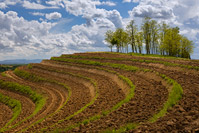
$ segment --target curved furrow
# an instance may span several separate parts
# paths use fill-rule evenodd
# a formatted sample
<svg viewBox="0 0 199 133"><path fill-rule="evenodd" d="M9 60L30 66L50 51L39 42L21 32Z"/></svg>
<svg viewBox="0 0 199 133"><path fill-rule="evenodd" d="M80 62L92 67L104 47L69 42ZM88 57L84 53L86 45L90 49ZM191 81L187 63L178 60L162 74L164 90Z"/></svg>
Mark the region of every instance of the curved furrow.
<svg viewBox="0 0 199 133"><path fill-rule="evenodd" d="M172 90L169 94L169 98L167 100L164 104L164 106L161 110L160 112L153 116L154 118L150 120L152 121L156 121L157 119L157 118L161 117L166 113L167 109L177 102L179 99L180 97L181 99L182 90L181 86L175 81L167 77L166 76L159 73L156 74L160 76L168 83L173 85ZM52 60L55 60L63 62L69 62L89 65L98 66L109 66L113 68L117 68L122 69L128 71L135 71L139 70L138 68L131 66L124 65L122 64L106 63L97 62L88 60L82 60L63 58L54 58L53 56ZM141 70L146 72L147 71L151 71L147 69L139 69ZM176 91L179 94L175 95Z"/></svg>
<svg viewBox="0 0 199 133"><path fill-rule="evenodd" d="M162 131L166 132L177 131L186 132L198 130L199 125L198 120L199 122L199 98L198 100L199 94L199 74L196 73L194 76L193 74L186 71L180 71L180 72L162 68L158 67L153 67L141 64L137 64L137 66L140 66L145 68L149 68L156 71L160 72L169 76L176 80L183 88L184 93L182 99L177 103L179 104L173 107L173 108L169 110L168 114L165 117L161 118L156 122L152 124L147 124L139 128L138 130L143 132L152 130L156 132L157 131Z"/></svg>
<svg viewBox="0 0 199 133"><path fill-rule="evenodd" d="M77 73L83 75L85 75L92 78L92 79L96 79L99 89L99 96L93 105L87 108L87 109L77 116L74 117L73 119L74 119L76 123L85 119L85 118L92 117L92 116L106 111L107 110L112 108L116 103L125 98L117 98L118 96L121 97L122 91L122 89L118 87L113 90L111 86L113 85L107 85L108 82L110 84L112 79L115 78L115 75L109 73L108 75L107 72L106 72L94 69L89 69L73 67L60 65L58 64L54 64L46 62L42 62L42 64L47 64L54 67L61 69L66 70L73 73ZM71 124L66 121L67 122L61 123L63 124L58 126L62 127L61 126L63 127ZM104 74L107 76L109 75L109 80L108 78L103 76ZM119 80L121 81L119 82L124 85L123 81ZM106 88L104 87L108 86L111 88ZM119 89L119 93L115 91L117 91L117 89ZM123 88L124 90L128 88ZM100 73L101 74L96 74L96 73ZM115 84L119 84L120 83L115 83ZM103 80L102 80L101 78L103 78ZM106 80L104 81L104 78ZM109 81L109 82L106 81L110 80ZM121 87L121 85L119 86ZM106 103L108 104L105 104ZM101 108L103 109L100 109Z"/></svg>
<svg viewBox="0 0 199 133"><path fill-rule="evenodd" d="M48 98L47 102L43 108L43 109L38 112L38 114L35 113L34 116L27 121L24 121L24 122L20 124L21 125L12 129L8 131L12 131L16 132L19 131L28 126L37 120L42 118L46 116L46 114L54 113L52 112L56 111L56 109L60 107L66 99L67 96L65 95L64 94L62 91L60 92L57 90L53 88L55 87L50 88L49 85L44 84L40 84L40 85L27 81L17 76L12 72L8 72L10 73L7 73L7 76L12 78L17 82L23 84L24 84L35 87L36 88L42 93L46 95ZM41 89L38 89L39 88Z"/></svg>
<svg viewBox="0 0 199 133"><path fill-rule="evenodd" d="M72 78L72 80L77 81L81 83L88 88L89 88L90 93L91 97L92 100L94 98L96 94L95 92L97 91L95 87L93 86L91 81L93 80L88 77L84 77L83 75L80 75L72 73L69 72L68 69L62 69L61 67L57 67L56 65L49 64L51 65L37 64L32 64L32 68L35 67L33 68L37 68L45 71L46 70L50 72L56 73L64 75L65 78ZM90 82L88 82L89 79ZM87 81L85 81L86 79Z"/></svg>
<svg viewBox="0 0 199 133"><path fill-rule="evenodd" d="M124 83L124 81L119 78L118 77L117 75L110 72L107 72L103 70L95 69L87 69L79 67L67 65L64 66L59 64L55 62L53 63L54 62L50 60L48 61L42 61L41 65L46 65L52 68L55 68L61 70L59 69L67 71L76 70L75 72L76 74L76 71L80 72L84 72L81 74L85 74L85 72L88 72L94 74L102 75L107 77L113 80L122 90L125 95L128 95L129 91L129 86Z"/></svg>
<svg viewBox="0 0 199 133"><path fill-rule="evenodd" d="M90 103L91 97L89 89L87 88L82 84L77 81L76 82L71 79L71 77L67 77L66 79L65 75L60 74L42 70L40 69L34 68L30 70L27 70L28 72L39 76L47 79L54 80L57 82L61 83L66 84L71 87L72 94L67 104L61 109L59 113L56 114L49 119L46 119L44 123L42 121L39 126L35 126L36 130L52 125L60 120L69 116L80 110L89 103ZM82 95L82 94L86 94L87 95Z"/></svg>
<svg viewBox="0 0 199 133"><path fill-rule="evenodd" d="M179 101L178 105L174 106L174 108L170 109L168 115L167 113L166 117L161 118L151 126L153 124L144 125L146 126L142 126L136 131L141 131L143 132L152 130L155 131L161 131L170 132L174 130L179 131L186 132L192 130L198 130L199 125L197 121L198 121L199 115L198 117L199 112L196 110L199 110L199 101L197 100L199 95L199 76L197 71L191 72L193 71L185 70L187 71L182 71L176 70L169 68L169 66L165 67L161 67L158 65L149 65L142 63L135 63L124 61L120 61L120 63L137 66L137 67L141 67L146 69L150 69L157 72L162 73L170 77L171 77L179 83L180 83L184 90L183 98ZM119 63L119 61L111 61L115 63ZM193 103L191 104L186 104L188 103Z"/></svg>
<svg viewBox="0 0 199 133"><path fill-rule="evenodd" d="M105 129L112 126L114 127L117 126L117 128L120 124L124 124L130 119L127 115L131 116L131 120L137 122L135 121L140 122L146 120L151 117L157 112L159 108L161 108L163 104L166 100L168 95L167 89L163 86L161 86L162 84L166 85L166 83L159 77L153 74L150 74L148 80L144 80L144 77L146 77L146 73L143 73L141 78L140 74L131 73L119 70L108 68L109 70L113 70L123 74L125 76L132 80L135 84L137 86L135 92L135 96L130 101L120 108L106 117L105 117L100 120L87 125L81 126L81 129L77 129L82 132L89 130L88 129L94 132L100 131L101 129ZM84 67L89 67L87 66L77 66L73 63L74 67L79 67L80 70ZM97 69L94 67L88 66L91 67L86 69ZM162 94L165 96L163 97L157 96L159 95L157 94ZM48 63L51 62L53 63L53 61L48 61ZM151 82L156 82L152 85ZM127 109L131 107L129 110L129 113ZM153 78L151 75L154 75ZM151 88L149 90L148 86L149 87ZM143 97L145 97L144 101ZM64 65L63 63L62 66Z"/></svg>
<svg viewBox="0 0 199 133"><path fill-rule="evenodd" d="M82 111L87 107L91 105L96 99L98 95L97 90L97 84L91 79L87 77L84 77L84 76L71 73L70 73L63 71L58 70L54 68L55 69L49 68L47 67L49 66L45 66L38 64L34 64L36 65L31 65L31 70L34 66L35 69L35 67L40 69L47 70L51 72L54 72L62 74L67 74L65 75L65 79L67 77L66 75L74 77L73 78L73 80L78 80L78 81L83 83L87 88L89 88L91 95L91 102L87 104L79 110L73 114L63 119L58 121L58 123L62 123L61 122L70 118L71 118L76 115ZM48 121L44 121L46 122L42 124L46 126L50 124L47 122L51 119L49 117L45 117L49 120ZM50 125L50 127L56 126L57 123L55 121L53 125ZM54 114L55 115L57 113L59 112L55 112ZM53 115L49 116L52 117ZM30 130L31 132L31 129Z"/></svg>
<svg viewBox="0 0 199 133"><path fill-rule="evenodd" d="M0 129L9 122L13 115L12 109L11 109L6 105L0 102L0 109L1 107L0 112Z"/></svg>

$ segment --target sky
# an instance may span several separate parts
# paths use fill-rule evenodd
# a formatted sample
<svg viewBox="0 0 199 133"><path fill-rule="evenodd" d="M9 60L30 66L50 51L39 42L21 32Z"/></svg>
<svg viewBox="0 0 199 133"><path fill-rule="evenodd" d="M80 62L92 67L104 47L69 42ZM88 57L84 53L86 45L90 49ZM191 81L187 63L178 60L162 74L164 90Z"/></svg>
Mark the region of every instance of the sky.
<svg viewBox="0 0 199 133"><path fill-rule="evenodd" d="M62 54L71 54L77 52L102 51L110 51L104 40L104 35L107 30L114 30L117 28L125 28L128 23L133 19L139 27L141 24L144 16L148 16L160 22L164 21L165 22L173 27L178 26L180 29L180 34L184 35L194 42L195 46L194 52L191 56L192 59L199 59L199 0L0 0L0 60L17 59L47 59L53 56L58 56Z"/></svg>

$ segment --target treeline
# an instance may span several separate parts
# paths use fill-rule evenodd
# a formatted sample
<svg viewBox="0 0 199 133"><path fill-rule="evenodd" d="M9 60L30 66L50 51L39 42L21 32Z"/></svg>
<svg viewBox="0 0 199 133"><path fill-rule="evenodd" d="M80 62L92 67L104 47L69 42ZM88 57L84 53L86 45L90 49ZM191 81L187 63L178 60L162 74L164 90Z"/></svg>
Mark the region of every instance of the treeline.
<svg viewBox="0 0 199 133"><path fill-rule="evenodd" d="M133 20L127 26L125 30L121 28L116 29L116 31L114 31L108 30L105 35L105 41L109 44L108 47L110 47L112 53L112 48L116 46L117 52L129 53L128 52L129 46L131 46L131 52L136 53L143 53L145 47L145 50L146 54L155 54L172 56L186 58L190 58L190 54L193 53L194 43L184 36L179 34L179 28L177 27L171 27L168 25L164 23L158 24L158 22L148 17L147 17L143 19L141 26L142 27L138 27Z"/></svg>
<svg viewBox="0 0 199 133"><path fill-rule="evenodd" d="M8 71L9 70L13 70L20 66L23 66L21 65L0 65L0 72Z"/></svg>

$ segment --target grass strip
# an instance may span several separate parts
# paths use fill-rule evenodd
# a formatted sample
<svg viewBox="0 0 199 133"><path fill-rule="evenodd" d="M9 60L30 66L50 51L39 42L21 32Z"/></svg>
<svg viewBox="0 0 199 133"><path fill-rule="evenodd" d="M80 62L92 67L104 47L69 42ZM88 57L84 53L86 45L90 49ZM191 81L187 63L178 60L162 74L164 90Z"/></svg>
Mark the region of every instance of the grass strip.
<svg viewBox="0 0 199 133"><path fill-rule="evenodd" d="M42 108L44 105L46 101L46 99L42 97L42 96L31 89L31 87L27 86L21 85L15 82L10 82L2 80L0 80L0 86L3 88L7 89L11 91L18 92L29 97L33 102L34 104L35 102L35 109L33 113L29 116L19 122L14 125L13 125L10 127L3 130L6 131L13 128L18 126L19 125L23 122L29 119L39 112Z"/></svg>
<svg viewBox="0 0 199 133"><path fill-rule="evenodd" d="M64 84L56 81L55 80L47 79L44 78L39 76L35 75L23 70L15 69L14 73L18 76L25 79L30 80L34 82L48 82L60 85L61 86L62 86L67 89L69 94L68 95L67 99L66 100L60 108L54 112L50 114L35 122L26 128L23 129L19 132L24 132L30 128L31 127L41 122L47 118L51 117L57 113L66 105L70 98L72 94L71 89L71 88ZM32 69L32 65L31 67L30 69ZM29 66L27 67L29 68Z"/></svg>
<svg viewBox="0 0 199 133"><path fill-rule="evenodd" d="M183 90L180 84L179 84L174 80L170 78L163 74L156 72L156 74L163 78L163 79L167 81L167 83L173 86L171 92L170 92L167 100L164 104L163 108L149 120L149 122L153 122L157 121L158 118L162 117L166 114L168 109L174 105L181 99L183 92ZM62 61L75 63L79 63L88 65L107 66L109 65L110 67L114 66L118 66L113 68L118 68L127 71L131 71L132 67L134 68L134 73L137 70L146 71L144 72L148 71L152 72L151 70L145 69L140 69L136 67L130 66L122 64L104 63L92 61L86 60L73 60L69 59L69 60L66 58L52 57L51 60ZM128 125L139 125L135 123L129 123L131 124L127 124L126 127L121 127L123 128L118 130L130 130L130 126ZM134 127L136 126L132 126L132 129L136 128ZM121 66L125 66L126 67L121 67ZM116 132L118 132L117 129Z"/></svg>
<svg viewBox="0 0 199 133"><path fill-rule="evenodd" d="M93 59L106 60L110 60L125 61L139 62L142 63L155 63L162 64L166 66L177 67L179 67L187 69L193 69L199 71L199 67L197 66L193 66L180 64L167 62L163 61L151 60L139 59L141 60L137 59L133 59L119 58L113 58L97 57L93 57L95 56L90 57L86 56L74 55L62 55L61 57L73 58L78 59ZM109 54L111 54L110 52Z"/></svg>
<svg viewBox="0 0 199 133"><path fill-rule="evenodd" d="M5 126L0 129L0 132L4 132L4 128L5 130L15 119L16 121L16 119L19 115L21 113L21 109L22 110L20 101L19 101L15 99L13 99L0 93L0 102L6 105L10 108L12 109L13 114L11 119L7 122Z"/></svg>

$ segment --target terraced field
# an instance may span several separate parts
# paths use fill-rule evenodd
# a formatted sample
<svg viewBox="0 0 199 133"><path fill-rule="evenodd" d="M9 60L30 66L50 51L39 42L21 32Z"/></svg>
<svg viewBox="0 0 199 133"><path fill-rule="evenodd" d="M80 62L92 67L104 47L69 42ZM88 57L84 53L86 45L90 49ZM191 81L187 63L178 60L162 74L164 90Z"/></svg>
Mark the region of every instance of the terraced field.
<svg viewBox="0 0 199 133"><path fill-rule="evenodd" d="M99 53L78 53L70 55L62 55L59 57L53 57L49 60L44 60L39 64L31 64L17 68L13 71L8 71L1 74L0 79L0 132L159 132L195 132L199 131L199 61L179 59L154 57L136 56L131 56L126 54L106 53L101 52Z"/></svg>

